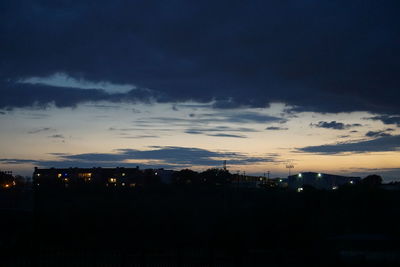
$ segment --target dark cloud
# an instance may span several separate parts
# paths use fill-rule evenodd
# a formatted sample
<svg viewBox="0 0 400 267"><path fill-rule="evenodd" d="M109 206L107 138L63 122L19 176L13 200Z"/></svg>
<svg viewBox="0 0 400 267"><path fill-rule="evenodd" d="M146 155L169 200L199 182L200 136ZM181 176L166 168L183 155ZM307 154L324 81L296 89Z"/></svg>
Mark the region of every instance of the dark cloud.
<svg viewBox="0 0 400 267"><path fill-rule="evenodd" d="M400 116L380 115L382 116L377 116L369 118L370 119L375 120L379 120L383 122L385 124L394 124L400 127Z"/></svg>
<svg viewBox="0 0 400 267"><path fill-rule="evenodd" d="M230 134L222 133L219 133L215 134L207 134L208 136L219 137L237 138L246 138L248 137L244 135Z"/></svg>
<svg viewBox="0 0 400 267"><path fill-rule="evenodd" d="M275 130L273 131L278 130L278 131L281 130L288 130L288 128L284 127L270 126L271 127L267 127L266 130Z"/></svg>
<svg viewBox="0 0 400 267"><path fill-rule="evenodd" d="M204 103L215 100L215 108L264 107L272 102L282 102L293 106L295 111L337 112L368 111L380 114L400 114L398 102L400 95L399 59L399 1L394 0L382 1L366 0L346 1L232 1L126 1L84 0L80 1L6 0L0 2L0 33L2 38L0 53L0 108L14 107L43 106L53 103L58 107L68 107L89 101L146 101L155 95L157 101L164 102L194 101ZM54 88L41 85L15 84L19 79L48 76L56 73L64 73L74 78L97 82L106 81L118 84L132 84L140 88L151 88L153 93L142 89L123 94L113 94L94 89Z"/></svg>
<svg viewBox="0 0 400 267"><path fill-rule="evenodd" d="M358 127L363 125L357 123L355 124L345 124L341 122L331 121L332 122L321 121L316 124L311 123L310 125L314 127L331 129L340 130L348 129L349 128L354 127Z"/></svg>
<svg viewBox="0 0 400 267"><path fill-rule="evenodd" d="M224 123L260 123L265 124L275 122L281 123L286 122L286 119L282 118L259 113L255 112L245 111L227 111L223 112L219 112L204 114L198 114L194 116L189 116L189 118L162 117L154 117L143 119L136 120L135 123L151 124L158 123L165 123L172 124L178 126L190 126L194 124Z"/></svg>
<svg viewBox="0 0 400 267"><path fill-rule="evenodd" d="M365 135L365 136L370 137L378 137L391 136L391 134L389 133L387 133L393 131L393 129L389 128L385 130L375 131L368 131Z"/></svg>
<svg viewBox="0 0 400 267"><path fill-rule="evenodd" d="M227 160L229 165L240 165L253 164L277 161L276 155L268 155L260 157L250 156L241 153L233 152L217 152L198 148L176 147L171 146L165 147L160 147L156 146L149 150L121 149L116 150L115 153L96 153L74 154L71 155L62 153L52 154L59 159L50 161L42 160L12 159L0 159L0 163L17 164L24 164L28 163L40 166L49 167L96 166L102 166L106 167L117 166L134 166L138 165L143 166L162 166L172 168L198 166L217 166L221 165L223 160ZM149 161L146 165L134 163L126 163L127 160L134 162L136 159L139 163L144 160Z"/></svg>
<svg viewBox="0 0 400 267"><path fill-rule="evenodd" d="M396 151L400 151L400 135L394 135L392 136L381 136L377 138L370 140L364 140L342 143L314 146L309 146L297 149L298 151L302 152L322 154L336 154L348 152L357 153L375 152Z"/></svg>
<svg viewBox="0 0 400 267"><path fill-rule="evenodd" d="M57 87L39 84L18 84L7 82L0 82L0 108L5 109L11 109L17 107L32 107L45 108L51 105L62 108L65 107L74 107L80 104L90 102L103 101L120 102L122 101L134 103L138 101L147 102L151 102L153 96L151 91L142 89L134 89L126 93L118 93L112 94L100 89L86 89L63 87ZM104 109L104 105L99 107Z"/></svg>

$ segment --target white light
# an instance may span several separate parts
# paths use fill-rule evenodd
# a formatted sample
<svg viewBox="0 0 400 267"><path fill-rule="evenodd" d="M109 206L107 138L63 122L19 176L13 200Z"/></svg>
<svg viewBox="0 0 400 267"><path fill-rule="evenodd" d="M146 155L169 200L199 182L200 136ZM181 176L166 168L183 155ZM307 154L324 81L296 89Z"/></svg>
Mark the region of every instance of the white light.
<svg viewBox="0 0 400 267"><path fill-rule="evenodd" d="M354 182L352 181L350 181L350 184L354 184Z"/></svg>
<svg viewBox="0 0 400 267"><path fill-rule="evenodd" d="M301 178L302 176L301 172L300 174L299 172L298 177Z"/></svg>
<svg viewBox="0 0 400 267"><path fill-rule="evenodd" d="M302 192L303 190L302 186L301 188L300 186L298 189L297 187L297 192Z"/></svg>
<svg viewBox="0 0 400 267"><path fill-rule="evenodd" d="M322 174L320 173L318 173L318 177L322 177Z"/></svg>
<svg viewBox="0 0 400 267"><path fill-rule="evenodd" d="M332 190L337 190L338 188L338 186L334 186L333 185Z"/></svg>

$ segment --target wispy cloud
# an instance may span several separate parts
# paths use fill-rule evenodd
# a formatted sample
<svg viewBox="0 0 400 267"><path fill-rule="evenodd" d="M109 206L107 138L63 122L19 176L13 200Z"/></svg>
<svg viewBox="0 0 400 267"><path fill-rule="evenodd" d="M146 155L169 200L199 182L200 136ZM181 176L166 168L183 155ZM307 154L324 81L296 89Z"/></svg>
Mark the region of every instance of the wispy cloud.
<svg viewBox="0 0 400 267"><path fill-rule="evenodd" d="M297 151L301 152L323 154L336 154L348 152L353 153L379 152L392 151L400 151L400 135L394 135L392 136L381 136L377 138L370 140L362 140L343 143L330 144L324 145L313 146L309 146L297 149Z"/></svg>
<svg viewBox="0 0 400 267"><path fill-rule="evenodd" d="M271 126L269 127L267 127L266 130L278 131L281 130L287 130L289 129L285 127Z"/></svg>
<svg viewBox="0 0 400 267"><path fill-rule="evenodd" d="M48 127L42 127L44 128L40 128L34 129L30 131L28 131L28 134L34 134L44 132L56 131L55 129Z"/></svg>

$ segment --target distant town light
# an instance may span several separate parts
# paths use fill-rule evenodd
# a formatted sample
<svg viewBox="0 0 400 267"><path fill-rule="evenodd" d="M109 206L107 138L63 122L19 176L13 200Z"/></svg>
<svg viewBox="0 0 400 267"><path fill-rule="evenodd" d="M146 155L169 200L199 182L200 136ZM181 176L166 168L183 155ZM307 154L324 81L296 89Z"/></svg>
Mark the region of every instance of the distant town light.
<svg viewBox="0 0 400 267"><path fill-rule="evenodd" d="M61 178L62 176L61 172L60 174L59 172L57 175L58 178Z"/></svg>
<svg viewBox="0 0 400 267"><path fill-rule="evenodd" d="M122 183L122 186L125 186L125 183Z"/></svg>
<svg viewBox="0 0 400 267"><path fill-rule="evenodd" d="M109 178L109 182L112 183L116 183L117 181L117 179L115 178Z"/></svg>
<svg viewBox="0 0 400 267"><path fill-rule="evenodd" d="M350 184L354 184L354 181L350 181Z"/></svg>
<svg viewBox="0 0 400 267"><path fill-rule="evenodd" d="M318 173L318 176L319 178L323 176L322 175L321 173Z"/></svg>
<svg viewBox="0 0 400 267"><path fill-rule="evenodd" d="M264 178L260 177L259 180L262 181L263 179Z"/></svg>
<svg viewBox="0 0 400 267"><path fill-rule="evenodd" d="M302 186L301 188L300 186L298 189L297 187L297 192L302 192L303 190Z"/></svg>
<svg viewBox="0 0 400 267"><path fill-rule="evenodd" d="M337 190L338 188L338 186L334 186L333 185L332 190Z"/></svg>
<svg viewBox="0 0 400 267"><path fill-rule="evenodd" d="M299 178L302 178L302 174L300 172L298 175Z"/></svg>
<svg viewBox="0 0 400 267"><path fill-rule="evenodd" d="M125 176L125 173L122 173L122 176Z"/></svg>
<svg viewBox="0 0 400 267"><path fill-rule="evenodd" d="M40 175L40 173L35 174L39 177Z"/></svg>
<svg viewBox="0 0 400 267"><path fill-rule="evenodd" d="M284 180L280 179L279 178L279 182L282 182Z"/></svg>

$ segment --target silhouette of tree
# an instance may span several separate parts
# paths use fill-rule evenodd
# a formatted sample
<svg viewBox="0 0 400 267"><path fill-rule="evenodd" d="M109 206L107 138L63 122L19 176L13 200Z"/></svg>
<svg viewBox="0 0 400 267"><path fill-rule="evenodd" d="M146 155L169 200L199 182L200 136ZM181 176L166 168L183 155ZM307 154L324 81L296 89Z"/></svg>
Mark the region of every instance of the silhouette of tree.
<svg viewBox="0 0 400 267"><path fill-rule="evenodd" d="M232 174L230 174L228 170L220 169L216 168L212 168L205 171L200 174L202 183L212 185L223 185L229 183L231 183L232 179Z"/></svg>
<svg viewBox="0 0 400 267"><path fill-rule="evenodd" d="M172 180L173 178L173 183L178 184L199 184L200 182L199 174L196 172L192 170L188 169L184 169L180 171L178 171L173 173Z"/></svg>
<svg viewBox="0 0 400 267"><path fill-rule="evenodd" d="M373 175L369 175L361 180L362 184L369 187L376 187L380 185L381 185L383 180L381 176L374 174Z"/></svg>

